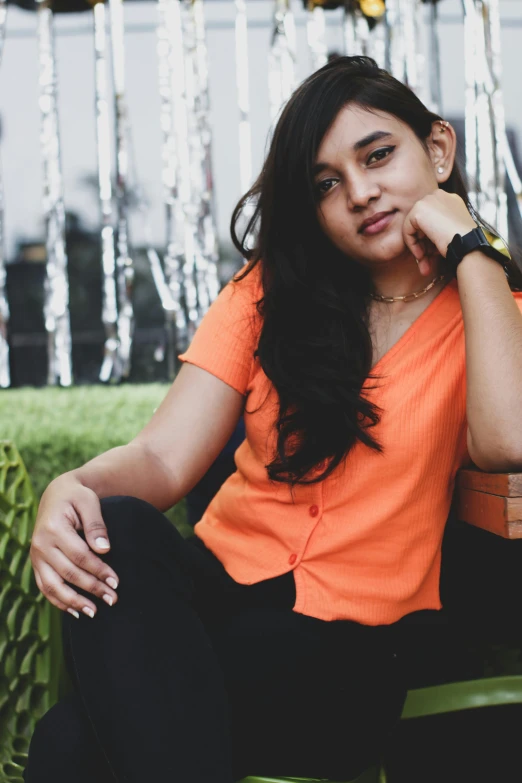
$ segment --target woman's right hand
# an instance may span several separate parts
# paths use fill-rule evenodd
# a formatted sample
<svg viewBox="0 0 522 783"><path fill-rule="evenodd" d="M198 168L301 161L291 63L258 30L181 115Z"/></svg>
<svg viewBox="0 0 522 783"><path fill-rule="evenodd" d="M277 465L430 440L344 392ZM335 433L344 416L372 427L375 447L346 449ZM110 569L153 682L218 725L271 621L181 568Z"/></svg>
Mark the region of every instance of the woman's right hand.
<svg viewBox="0 0 522 783"><path fill-rule="evenodd" d="M51 482L42 496L31 541L30 555L38 588L53 605L76 616L81 611L94 618L97 608L95 603L74 590L70 585L75 585L113 605L117 600L116 590L119 580L115 572L94 552L105 553L110 549L107 530L102 517L99 499L95 492L85 486L71 473L66 473ZM84 530L85 540L79 535L78 530ZM106 539L105 547L100 539Z"/></svg>

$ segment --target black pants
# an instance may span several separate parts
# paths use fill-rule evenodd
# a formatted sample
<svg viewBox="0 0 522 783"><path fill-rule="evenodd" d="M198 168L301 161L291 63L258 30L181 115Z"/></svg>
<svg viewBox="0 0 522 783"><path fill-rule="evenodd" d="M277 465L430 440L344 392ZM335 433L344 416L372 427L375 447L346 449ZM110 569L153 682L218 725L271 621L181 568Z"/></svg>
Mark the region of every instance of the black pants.
<svg viewBox="0 0 522 783"><path fill-rule="evenodd" d="M177 783L231 783L251 774L351 779L376 760L401 713L406 691L396 650L395 626L368 627L349 621L324 621L293 612L295 593L293 572L248 587L236 583L197 536L185 541L162 514L146 502L124 496L102 500L102 510L113 548L104 558L119 575L119 600L113 608L94 597L98 610L94 620L80 613L79 620L63 612L64 653L74 692L62 699L41 718L32 737L24 780L28 783L96 783L159 781Z"/></svg>

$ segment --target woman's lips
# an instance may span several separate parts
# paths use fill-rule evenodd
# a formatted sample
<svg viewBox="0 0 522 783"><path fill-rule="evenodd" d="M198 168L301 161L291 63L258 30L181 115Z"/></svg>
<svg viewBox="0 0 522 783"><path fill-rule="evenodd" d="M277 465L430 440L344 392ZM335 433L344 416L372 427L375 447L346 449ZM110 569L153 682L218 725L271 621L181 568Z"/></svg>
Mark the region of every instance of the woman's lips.
<svg viewBox="0 0 522 783"><path fill-rule="evenodd" d="M396 210L384 216L379 220L367 226L363 229L361 233L368 235L373 235L378 233L388 226L396 213Z"/></svg>

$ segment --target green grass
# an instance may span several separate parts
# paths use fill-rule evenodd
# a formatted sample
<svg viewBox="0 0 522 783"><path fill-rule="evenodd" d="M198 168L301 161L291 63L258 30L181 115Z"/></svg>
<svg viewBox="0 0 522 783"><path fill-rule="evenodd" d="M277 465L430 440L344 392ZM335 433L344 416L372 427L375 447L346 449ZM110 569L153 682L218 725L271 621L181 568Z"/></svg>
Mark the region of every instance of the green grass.
<svg viewBox="0 0 522 783"><path fill-rule="evenodd" d="M51 480L64 472L78 467L99 454L112 448L129 442L144 426L167 393L170 384L152 384L112 386L81 386L69 388L31 388L0 390L0 439L12 440L20 452L27 469L38 499ZM166 513L183 535L191 531L186 522L185 500L183 500Z"/></svg>

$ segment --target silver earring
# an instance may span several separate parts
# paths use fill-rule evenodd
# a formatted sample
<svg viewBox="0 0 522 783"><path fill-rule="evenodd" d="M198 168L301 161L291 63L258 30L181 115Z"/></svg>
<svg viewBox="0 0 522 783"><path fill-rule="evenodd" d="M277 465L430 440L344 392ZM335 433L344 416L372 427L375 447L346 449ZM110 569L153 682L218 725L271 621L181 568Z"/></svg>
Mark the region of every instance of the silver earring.
<svg viewBox="0 0 522 783"><path fill-rule="evenodd" d="M440 166L439 166L437 170L439 174L442 174L444 172L444 168Z"/></svg>

